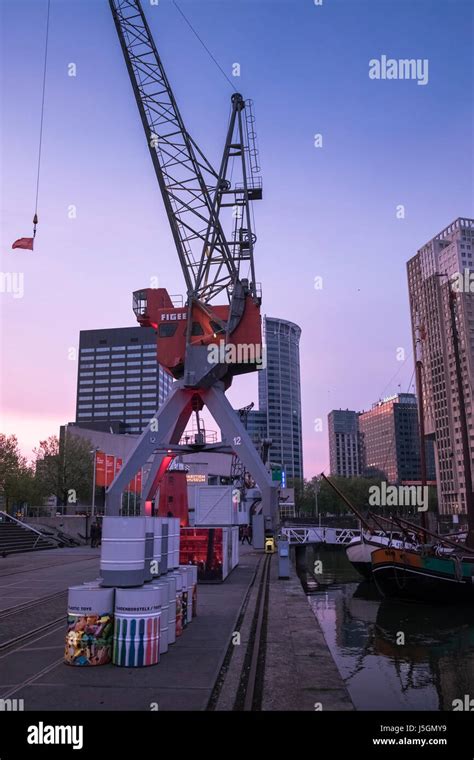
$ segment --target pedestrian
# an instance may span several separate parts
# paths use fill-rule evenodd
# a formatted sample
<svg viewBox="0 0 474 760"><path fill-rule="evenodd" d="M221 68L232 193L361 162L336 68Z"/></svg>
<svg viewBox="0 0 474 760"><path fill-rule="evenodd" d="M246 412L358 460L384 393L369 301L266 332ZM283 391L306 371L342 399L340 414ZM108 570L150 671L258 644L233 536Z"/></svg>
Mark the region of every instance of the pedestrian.
<svg viewBox="0 0 474 760"><path fill-rule="evenodd" d="M95 521L91 526L91 548L97 548L99 544L100 536L100 527L97 521Z"/></svg>
<svg viewBox="0 0 474 760"><path fill-rule="evenodd" d="M242 542L241 540L242 546L246 540L249 545L251 545L250 536L250 529L249 525L244 525L242 531Z"/></svg>

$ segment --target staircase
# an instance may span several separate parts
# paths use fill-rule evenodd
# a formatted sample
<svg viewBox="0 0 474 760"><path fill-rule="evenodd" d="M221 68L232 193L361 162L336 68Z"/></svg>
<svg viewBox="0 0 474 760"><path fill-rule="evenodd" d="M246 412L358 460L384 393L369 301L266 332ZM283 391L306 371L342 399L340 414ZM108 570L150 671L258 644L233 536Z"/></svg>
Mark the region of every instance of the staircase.
<svg viewBox="0 0 474 760"><path fill-rule="evenodd" d="M12 516L0 511L0 557L10 554L56 548L58 544L55 540L44 537L37 531L29 526L25 525Z"/></svg>

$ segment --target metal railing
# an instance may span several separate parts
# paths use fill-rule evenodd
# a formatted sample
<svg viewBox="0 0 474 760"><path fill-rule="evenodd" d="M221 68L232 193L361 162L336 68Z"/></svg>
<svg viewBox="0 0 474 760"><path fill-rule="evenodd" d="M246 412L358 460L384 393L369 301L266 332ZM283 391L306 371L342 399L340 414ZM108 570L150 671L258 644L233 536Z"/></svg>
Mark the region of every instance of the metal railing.
<svg viewBox="0 0 474 760"><path fill-rule="evenodd" d="M346 545L354 538L360 536L360 531L356 529L344 528L333 528L321 526L300 526L296 527L288 527L282 528L282 534L286 536L288 540L291 544L299 544L322 543L333 545Z"/></svg>
<svg viewBox="0 0 474 760"><path fill-rule="evenodd" d="M29 530L37 535L36 540L32 548L35 548L40 538L47 540L50 540L39 531L28 524L23 522L2 510L0 510L0 523L5 520L14 522L24 529ZM51 539L54 541L56 539Z"/></svg>

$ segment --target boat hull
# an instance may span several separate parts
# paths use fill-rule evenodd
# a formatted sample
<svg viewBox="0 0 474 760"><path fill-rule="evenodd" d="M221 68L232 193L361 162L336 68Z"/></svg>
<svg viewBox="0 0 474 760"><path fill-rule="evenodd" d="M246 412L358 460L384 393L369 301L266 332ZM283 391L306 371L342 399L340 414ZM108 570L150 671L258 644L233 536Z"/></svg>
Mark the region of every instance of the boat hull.
<svg viewBox="0 0 474 760"><path fill-rule="evenodd" d="M403 547L402 541L393 540L386 536L373 536L353 539L346 547L346 555L353 566L364 578L369 579L372 577L372 554L375 550L392 544L398 548Z"/></svg>
<svg viewBox="0 0 474 760"><path fill-rule="evenodd" d="M436 603L457 602L474 602L474 558L463 558L457 561L451 557L424 556L420 551L389 548L379 548L372 553L372 575L379 591L383 596Z"/></svg>

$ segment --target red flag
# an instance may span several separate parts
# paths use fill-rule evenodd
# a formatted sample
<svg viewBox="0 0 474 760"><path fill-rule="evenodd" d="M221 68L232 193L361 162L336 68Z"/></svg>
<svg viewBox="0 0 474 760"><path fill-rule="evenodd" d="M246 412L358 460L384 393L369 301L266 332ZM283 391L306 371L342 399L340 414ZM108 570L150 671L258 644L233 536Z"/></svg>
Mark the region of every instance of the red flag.
<svg viewBox="0 0 474 760"><path fill-rule="evenodd" d="M20 249L24 249L33 250L33 248L34 238L20 238L13 243L12 248L13 249L19 248Z"/></svg>
<svg viewBox="0 0 474 760"><path fill-rule="evenodd" d="M96 451L96 486L106 486L106 454L100 451Z"/></svg>
<svg viewBox="0 0 474 760"><path fill-rule="evenodd" d="M114 476L115 472L114 473L115 457L107 454L106 461L106 485L109 486L112 482L114 480Z"/></svg>

